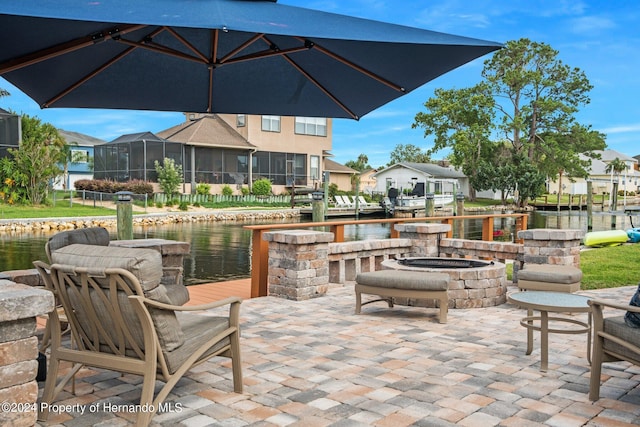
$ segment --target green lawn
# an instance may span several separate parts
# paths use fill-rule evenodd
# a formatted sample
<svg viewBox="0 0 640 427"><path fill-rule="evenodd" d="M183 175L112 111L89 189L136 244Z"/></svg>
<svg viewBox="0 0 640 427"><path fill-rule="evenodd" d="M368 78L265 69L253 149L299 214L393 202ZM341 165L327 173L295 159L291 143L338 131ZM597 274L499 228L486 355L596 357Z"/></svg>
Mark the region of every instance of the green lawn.
<svg viewBox="0 0 640 427"><path fill-rule="evenodd" d="M624 286L636 286L640 281L640 274L636 271L637 264L640 260L640 244L628 244L619 246L591 249L582 251L580 255L580 266L583 273L583 278L581 284L581 289L586 290L621 287ZM512 276L513 264L507 264L507 280L511 282Z"/></svg>
<svg viewBox="0 0 640 427"><path fill-rule="evenodd" d="M98 216L107 216L116 214L115 210L99 207L88 206L75 204L71 208L68 204L58 203L56 207L46 206L40 206L36 207L30 206L20 206L0 205L0 219L42 218L57 217L75 217Z"/></svg>
<svg viewBox="0 0 640 427"><path fill-rule="evenodd" d="M591 289L610 288L623 286L636 285L640 282L640 275L637 270L640 259L640 244L627 244L619 246L592 249L581 252L581 268L583 272L582 289Z"/></svg>

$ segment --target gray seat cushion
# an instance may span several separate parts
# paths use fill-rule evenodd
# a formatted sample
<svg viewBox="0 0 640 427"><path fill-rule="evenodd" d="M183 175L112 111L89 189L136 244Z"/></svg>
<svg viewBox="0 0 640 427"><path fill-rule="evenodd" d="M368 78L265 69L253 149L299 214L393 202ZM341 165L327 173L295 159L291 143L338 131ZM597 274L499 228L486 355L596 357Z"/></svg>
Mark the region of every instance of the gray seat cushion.
<svg viewBox="0 0 640 427"><path fill-rule="evenodd" d="M49 251L53 252L63 247L73 244L83 244L103 246L109 245L110 239L108 231L104 228L100 227L92 227L94 228L76 229L57 233L48 240Z"/></svg>
<svg viewBox="0 0 640 427"><path fill-rule="evenodd" d="M206 342L229 327L229 317L215 317L190 313L177 312L176 315L184 336L184 343L179 347L171 351L162 350L169 370L172 374L201 346ZM217 352L223 347L230 344L229 337L222 340L207 351L207 355Z"/></svg>
<svg viewBox="0 0 640 427"><path fill-rule="evenodd" d="M379 271L361 273L357 275L356 280L357 284L372 286L396 289L435 291L442 290L448 290L448 286L450 278L449 274L439 273L430 273L415 271L389 270L381 270Z"/></svg>
<svg viewBox="0 0 640 427"><path fill-rule="evenodd" d="M524 280L551 283L559 283L568 284L580 282L582 278L582 271L578 268L572 266L562 265L534 264L526 264L524 269L518 272L518 280Z"/></svg>
<svg viewBox="0 0 640 427"><path fill-rule="evenodd" d="M58 264L72 265L90 269L101 270L107 268L122 268L129 271L135 275L144 291L151 291L159 286L162 276L162 262L160 253L150 249L138 249L80 244L72 244L52 252L52 262Z"/></svg>
<svg viewBox="0 0 640 427"><path fill-rule="evenodd" d="M634 345L640 348L640 329L631 327L626 324L623 316L617 316L604 319L604 331L607 333L619 338L623 341ZM605 339L603 345L605 350L614 351L629 359L640 362L640 355L634 352L629 351L620 345Z"/></svg>

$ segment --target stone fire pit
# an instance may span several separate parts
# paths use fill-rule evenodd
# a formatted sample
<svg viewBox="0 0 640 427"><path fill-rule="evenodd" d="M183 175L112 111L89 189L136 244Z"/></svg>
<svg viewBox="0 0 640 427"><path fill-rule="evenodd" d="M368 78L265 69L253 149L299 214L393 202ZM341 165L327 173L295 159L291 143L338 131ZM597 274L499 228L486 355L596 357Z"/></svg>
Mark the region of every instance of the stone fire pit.
<svg viewBox="0 0 640 427"><path fill-rule="evenodd" d="M477 308L495 306L505 303L507 287L506 280L506 269L505 264L498 262L466 259L427 257L392 259L383 261L381 265L383 269L401 270L421 272L444 273L450 275L450 280L448 293L449 299L449 308ZM408 300L396 299L397 304L426 307L433 307L434 302L430 300Z"/></svg>

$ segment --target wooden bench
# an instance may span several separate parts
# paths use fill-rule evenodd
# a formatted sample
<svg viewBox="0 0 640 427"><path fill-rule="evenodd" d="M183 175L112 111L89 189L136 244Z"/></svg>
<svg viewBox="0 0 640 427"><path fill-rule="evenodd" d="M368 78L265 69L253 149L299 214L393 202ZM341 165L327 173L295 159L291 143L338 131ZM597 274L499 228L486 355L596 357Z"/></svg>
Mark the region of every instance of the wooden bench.
<svg viewBox="0 0 640 427"><path fill-rule="evenodd" d="M437 300L440 308L439 323L446 323L448 310L448 287L450 278L449 274L393 270L382 270L357 274L355 287L356 301L355 313L360 314L362 305L383 300L388 302L389 307L393 307L393 298L433 299ZM377 295L384 298L362 303L361 294Z"/></svg>
<svg viewBox="0 0 640 427"><path fill-rule="evenodd" d="M580 290L580 286L582 277L582 271L577 267L566 265L536 264L526 264L524 268L518 272L518 286L520 290L526 290L547 291L573 293Z"/></svg>

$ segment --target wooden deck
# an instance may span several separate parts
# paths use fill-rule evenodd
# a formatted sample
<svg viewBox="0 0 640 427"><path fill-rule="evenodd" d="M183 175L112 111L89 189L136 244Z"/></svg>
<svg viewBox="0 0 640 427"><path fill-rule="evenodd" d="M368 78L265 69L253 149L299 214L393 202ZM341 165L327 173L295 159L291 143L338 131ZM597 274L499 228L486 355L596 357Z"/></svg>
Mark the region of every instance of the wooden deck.
<svg viewBox="0 0 640 427"><path fill-rule="evenodd" d="M190 295L190 301L185 305L195 305L207 303L213 301L221 300L230 296L237 296L246 299L251 299L251 278L246 279L242 279L230 281L195 285L191 285L187 287Z"/></svg>

